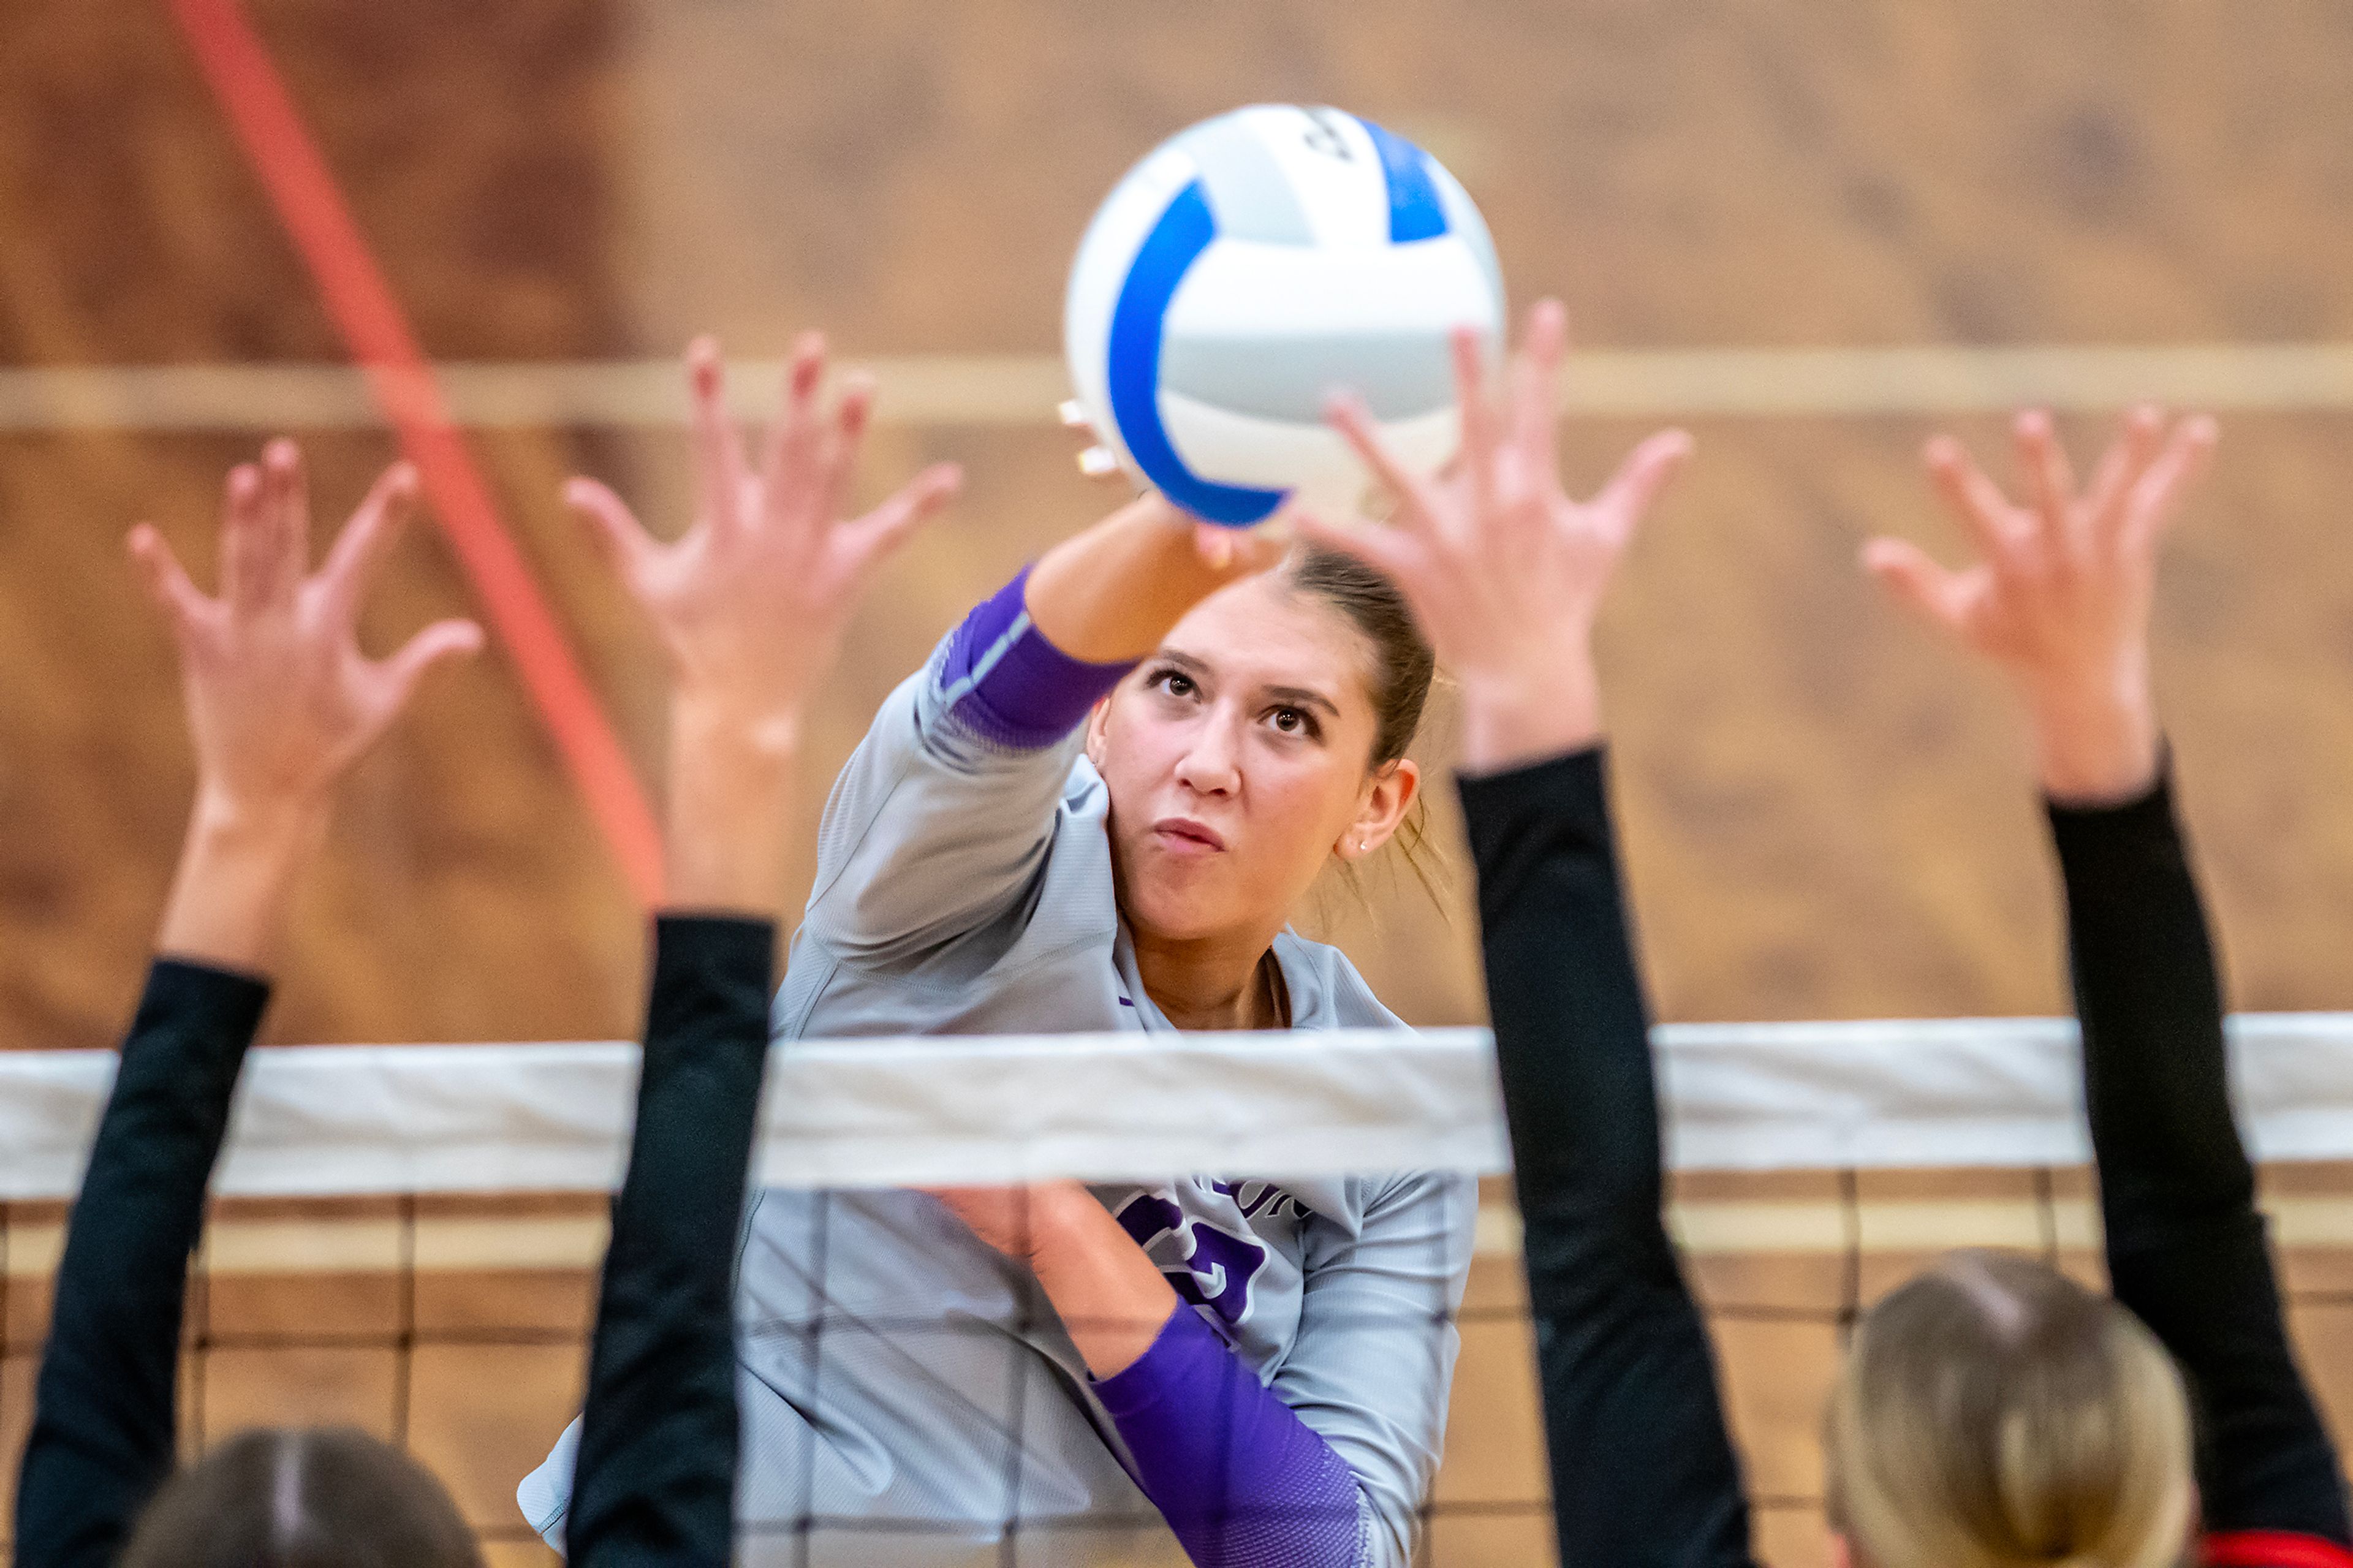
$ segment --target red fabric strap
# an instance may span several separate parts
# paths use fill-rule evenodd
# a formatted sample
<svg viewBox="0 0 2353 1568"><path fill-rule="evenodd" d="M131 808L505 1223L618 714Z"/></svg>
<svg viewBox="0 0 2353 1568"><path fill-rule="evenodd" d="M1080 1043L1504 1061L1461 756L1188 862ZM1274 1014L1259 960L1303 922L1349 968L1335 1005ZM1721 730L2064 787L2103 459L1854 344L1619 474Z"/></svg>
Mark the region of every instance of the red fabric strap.
<svg viewBox="0 0 2353 1568"><path fill-rule="evenodd" d="M2208 1568L2353 1568L2353 1552L2324 1538L2289 1531L2244 1531L2210 1535L2204 1541L2203 1561Z"/></svg>

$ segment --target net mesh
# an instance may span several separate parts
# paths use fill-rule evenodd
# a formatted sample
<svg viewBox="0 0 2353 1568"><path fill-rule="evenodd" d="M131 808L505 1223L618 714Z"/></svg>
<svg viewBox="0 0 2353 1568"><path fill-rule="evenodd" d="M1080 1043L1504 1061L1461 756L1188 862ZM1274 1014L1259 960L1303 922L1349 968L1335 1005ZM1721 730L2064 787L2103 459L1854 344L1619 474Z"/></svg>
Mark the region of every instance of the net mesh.
<svg viewBox="0 0 2353 1568"><path fill-rule="evenodd" d="M503 1126L511 1145L453 1176L448 1118L389 1087L383 1063L429 1065L394 1047L258 1053L204 1246L193 1262L182 1412L189 1455L251 1424L353 1424L410 1448L444 1478L493 1564L553 1561L516 1504L515 1490L576 1412L607 1211L596 1159L617 1170L628 1091L625 1047L486 1047L459 1079L469 1136ZM1744 1452L1765 1562L1820 1561L1819 1415L1843 1332L1863 1304L1949 1247L2017 1247L2096 1281L2098 1222L2074 1120L2064 1025L2023 1021L1661 1031L1675 1173L1672 1220L1718 1346L1729 1414ZM862 1232L842 1219L881 1179L847 1180L843 1162L864 1157L896 1180L994 1182L1019 1173L1137 1177L1149 1169L1275 1171L1229 1160L1270 1152L1240 1129L1287 1093L1319 1108L1308 1119L1480 1173L1470 1280L1458 1310L1406 1316L1419 1335L1460 1334L1444 1464L1420 1509L1415 1562L1448 1568L1551 1561L1548 1502L1515 1216L1496 1158L1492 1079L1475 1071L1483 1039L1445 1034L1343 1045L1319 1068L1292 1062L1255 1083L1215 1048L1158 1079L1176 1104L1087 1099L1136 1042L932 1041L899 1063L912 1080L896 1091L778 1058L763 1156L808 1231L800 1260L814 1281L838 1277ZM911 1294L882 1313L812 1289L806 1301L745 1331L786 1336L810 1369L799 1396L818 1421L864 1376L860 1349L883 1342L934 1368L975 1346L1006 1373L988 1416L989 1505L962 1519L942 1500L976 1492L916 1484L908 1508L754 1510L744 1557L758 1563L1142 1563L1177 1560L1153 1516L1071 1513L1042 1495L1036 1432L1054 1384L1016 1375L1007 1327ZM2353 1411L2353 1113L2328 1101L2353 1019L2306 1017L2239 1020L2235 1068L2283 1262L2294 1327L2326 1411ZM37 1137L0 1165L0 1416L12 1455L22 1444L71 1178L48 1173ZM987 1079L1026 1104L1018 1131L954 1163L888 1142L786 1155L779 1142L882 1105L919 1126L932 1101ZM84 1138L104 1089L103 1060L26 1056L0 1065L0 1121L37 1103L59 1148ZM335 1114L306 1145L286 1071L322 1072ZM604 1089L579 1090L579 1113L550 1114L548 1092L582 1077L582 1051L621 1064ZM1159 1128L1146 1163L1075 1142L1088 1128ZM577 1163L568 1180L522 1189L490 1178L561 1150ZM1280 1177L1302 1186L1363 1164L1306 1161L1293 1149ZM1182 1131L1209 1093L1232 1102L1217 1130ZM311 1162L308 1190L286 1190L298 1156ZM80 1100L51 1091L76 1073L89 1074ZM1914 1130L1903 1151L1883 1137L1889 1126ZM943 1142L969 1136L944 1118Z"/></svg>

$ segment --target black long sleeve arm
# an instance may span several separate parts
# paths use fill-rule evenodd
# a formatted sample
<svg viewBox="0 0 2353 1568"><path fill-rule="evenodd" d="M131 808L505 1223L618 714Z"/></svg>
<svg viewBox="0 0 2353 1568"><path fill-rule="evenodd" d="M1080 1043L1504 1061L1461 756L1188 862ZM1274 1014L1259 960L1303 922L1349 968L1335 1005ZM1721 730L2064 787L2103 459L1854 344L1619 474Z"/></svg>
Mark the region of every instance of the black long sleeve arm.
<svg viewBox="0 0 2353 1568"><path fill-rule="evenodd" d="M732 1557L733 1497L738 1451L731 1277L769 1037L767 1007L776 931L768 921L713 917L665 917L659 923L633 1148L604 1269L567 1537L567 1556L575 1568L610 1568L653 1563L724 1568Z"/></svg>
<svg viewBox="0 0 2353 1568"><path fill-rule="evenodd" d="M1659 1119L1646 1007L1622 902L1601 750L1596 749L1460 784L1476 866L1487 984L1521 1205L1561 1561L1568 1568L1650 1564L1729 1568L1751 1563L1747 1506L1719 1400L1711 1344L1663 1224Z"/></svg>
<svg viewBox="0 0 2353 1568"><path fill-rule="evenodd" d="M2209 931L2166 781L2142 799L2109 809L2050 809L2064 882L2077 1009L2082 1022L2087 1107L2100 1183L2108 1265L2116 1295L2150 1327L2183 1368L2202 1415L2201 1494L2207 1528L2212 1532L2289 1531L2351 1544L2339 1463L2289 1347L2263 1222L2254 1207L2254 1174L2233 1122L2225 1068L2222 996Z"/></svg>
<svg viewBox="0 0 2353 1568"><path fill-rule="evenodd" d="M176 1373L188 1260L202 1230L207 1183L222 1142L238 1072L268 1001L268 986L254 978L161 959L153 964L130 1033L69 1227L16 1498L15 1561L25 1568L105 1568L118 1557L141 1510L170 1472L174 1460Z"/></svg>

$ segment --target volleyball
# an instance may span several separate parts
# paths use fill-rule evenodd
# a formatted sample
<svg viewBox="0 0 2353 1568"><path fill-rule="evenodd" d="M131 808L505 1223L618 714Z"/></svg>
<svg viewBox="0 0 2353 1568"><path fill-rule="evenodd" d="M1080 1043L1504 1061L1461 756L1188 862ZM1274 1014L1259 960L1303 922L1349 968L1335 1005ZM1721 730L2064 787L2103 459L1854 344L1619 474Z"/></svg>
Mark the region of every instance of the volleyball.
<svg viewBox="0 0 2353 1568"><path fill-rule="evenodd" d="M1080 245L1067 291L1064 343L1077 398L1097 435L1135 478L1200 518L1239 527L1263 521L1294 493L1319 508L1353 509L1367 480L1361 463L1324 417L1327 398L1343 387L1363 395L1391 447L1413 467L1432 470L1452 456L1460 433L1448 336L1459 325L1476 327L1493 348L1504 313L1501 274L1486 225L1460 183L1418 146L1370 121L1331 108L1259 104L1198 123L1160 145L1125 175L1096 213Z"/></svg>

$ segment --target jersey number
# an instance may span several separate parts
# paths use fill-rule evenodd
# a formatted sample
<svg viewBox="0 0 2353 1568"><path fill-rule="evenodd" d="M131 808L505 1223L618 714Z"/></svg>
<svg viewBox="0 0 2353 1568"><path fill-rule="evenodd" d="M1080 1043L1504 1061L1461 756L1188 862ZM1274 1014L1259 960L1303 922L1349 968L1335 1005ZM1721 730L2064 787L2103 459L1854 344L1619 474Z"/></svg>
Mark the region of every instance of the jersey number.
<svg viewBox="0 0 2353 1568"><path fill-rule="evenodd" d="M1162 1237L1176 1235L1183 1253L1180 1265L1161 1267L1181 1300L1208 1308L1229 1324L1240 1324L1249 1313L1251 1281L1267 1262L1266 1250L1253 1240L1239 1237L1187 1217L1175 1202L1145 1193L1124 1205L1117 1216L1124 1229L1148 1252Z"/></svg>

